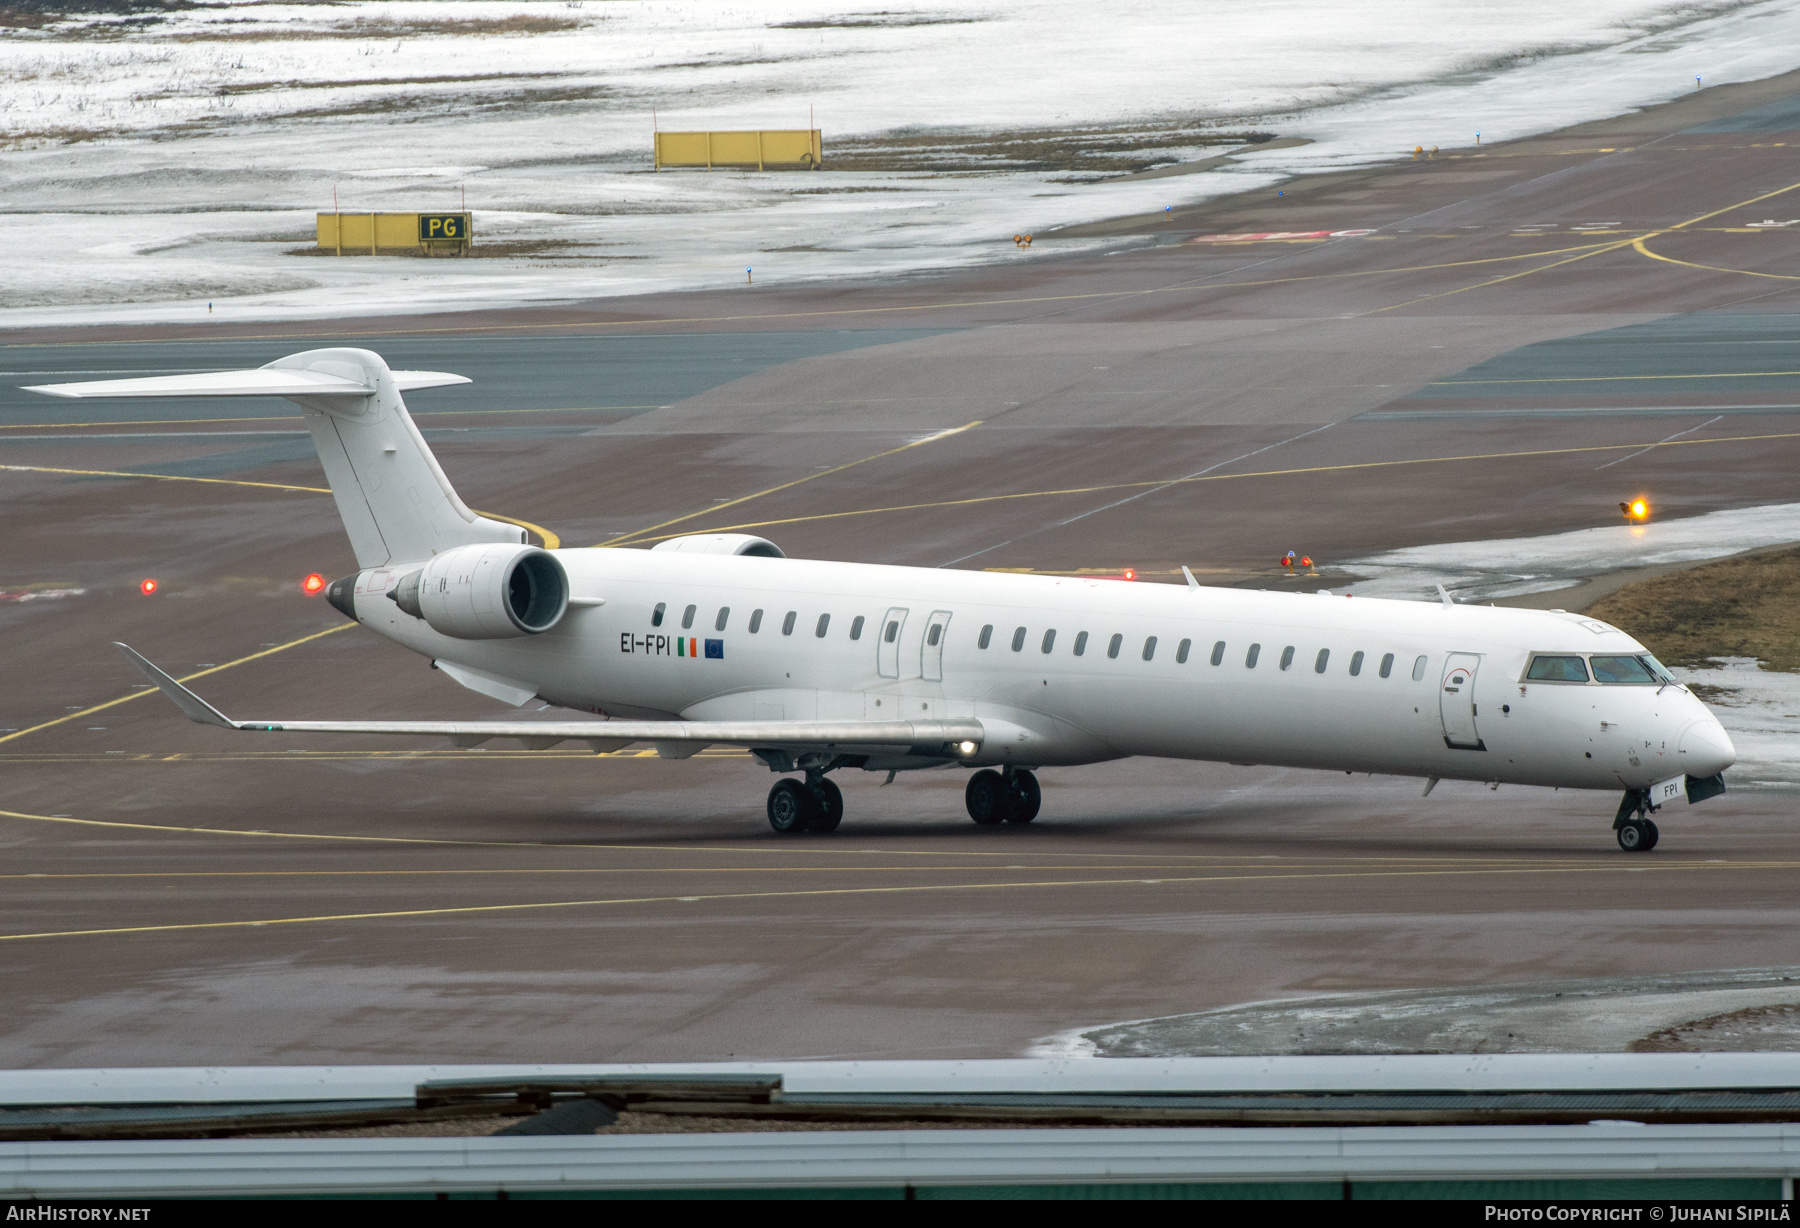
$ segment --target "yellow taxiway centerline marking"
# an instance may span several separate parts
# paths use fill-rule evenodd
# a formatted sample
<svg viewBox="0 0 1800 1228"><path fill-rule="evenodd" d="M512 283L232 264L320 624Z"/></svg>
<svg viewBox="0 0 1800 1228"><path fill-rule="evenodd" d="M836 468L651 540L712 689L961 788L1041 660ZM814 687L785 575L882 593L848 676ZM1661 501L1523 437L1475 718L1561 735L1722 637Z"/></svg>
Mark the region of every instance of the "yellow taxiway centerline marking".
<svg viewBox="0 0 1800 1228"><path fill-rule="evenodd" d="M1548 868L1493 868L1458 870L1380 870L1309 873L1245 874L1109 879L1096 879L826 888L780 891L741 892L680 896L637 897L465 906L243 920L129 926L0 935L0 942L40 939L184 931L517 912L636 904L691 903L986 890L1111 886L1387 878L1460 877L1554 873L1621 873L1667 871L1689 867L1661 864Z"/></svg>
<svg viewBox="0 0 1800 1228"><path fill-rule="evenodd" d="M324 488L229 479L222 479L123 471L106 471L21 465L0 464L0 470L83 476L100 476L209 484L217 484L308 493L334 493L328 488ZM538 534L548 549L558 549L561 545L560 536L541 526L525 520L477 509L477 514L525 528Z"/></svg>
<svg viewBox="0 0 1800 1228"><path fill-rule="evenodd" d="M185 676L179 679L183 683L282 652L294 647L349 629L359 624L348 622L218 665ZM148 695L160 693L153 687L146 688L0 737L1 744L32 733L84 717ZM13 817L39 817L18 815ZM0 814L11 814L0 810Z"/></svg>
<svg viewBox="0 0 1800 1228"><path fill-rule="evenodd" d="M975 420L958 427L940 431L921 439L799 478L716 505L680 516L643 529L623 534L599 545L606 547L619 547L632 544L637 540L660 529L683 523L703 515L738 505L864 464L961 434L982 424L982 420Z"/></svg>
<svg viewBox="0 0 1800 1228"><path fill-rule="evenodd" d="M1759 435L1605 445L1355 463L1233 474L1220 474L969 497L962 499L815 514L697 530L706 533L722 533L849 517L936 509L1019 499L1066 496L1193 483L1291 476L1398 466L1524 458L1609 451L1800 438L1800 432Z"/></svg>
<svg viewBox="0 0 1800 1228"><path fill-rule="evenodd" d="M0 810L0 817L55 824L160 832L164 834L230 836L257 839L281 839L484 848L513 848L553 852L577 849L617 852L729 853L758 855L831 856L868 855L938 857L1019 857L1018 850L932 850L850 847L797 849L793 847L676 845L575 843L551 841L486 841L420 837L392 837L257 830L219 829L41 815ZM1444 859L1425 857L1346 857L1333 858L1334 863L1434 864ZM1114 859L1142 856L1137 853L1102 853L1086 851L1057 854L1034 849L1031 855L1041 857L1077 857ZM1459 858L1458 862L1502 865L1517 864L1524 859L1514 858ZM1178 860L1192 860L1204 856L1197 854L1166 854ZM1255 860L1281 860L1273 855Z"/></svg>
<svg viewBox="0 0 1800 1228"><path fill-rule="evenodd" d="M1782 280L1800 280L1800 276L1778 274L1713 266L1675 259L1652 251L1647 248L1643 239L1639 239L1630 244L1638 253L1655 260L1686 267L1716 272ZM1787 372L1779 374L1793 374Z"/></svg>
<svg viewBox="0 0 1800 1228"><path fill-rule="evenodd" d="M1633 239L1618 240L1601 245L1595 250L1527 270L1454 289L1426 295L1382 308L1356 314L1360 316L1377 314L1507 282L1628 247L1649 255L1642 247L1643 242L1661 235L1688 228L1727 212L1747 207L1800 188L1796 183L1720 208L1663 228L1653 229ZM1540 256L1556 253L1533 253Z"/></svg>
<svg viewBox="0 0 1800 1228"><path fill-rule="evenodd" d="M1777 371L1680 374L1625 375L1578 377L1511 378L1486 380L1457 380L1435 381L1424 386L1455 386L1501 384L1530 384L1576 382L1599 382L1657 380L1684 380L1789 376L1800 376L1800 371ZM1751 274L1759 276L1775 276L1762 274ZM1736 270L1717 270L1729 272Z"/></svg>

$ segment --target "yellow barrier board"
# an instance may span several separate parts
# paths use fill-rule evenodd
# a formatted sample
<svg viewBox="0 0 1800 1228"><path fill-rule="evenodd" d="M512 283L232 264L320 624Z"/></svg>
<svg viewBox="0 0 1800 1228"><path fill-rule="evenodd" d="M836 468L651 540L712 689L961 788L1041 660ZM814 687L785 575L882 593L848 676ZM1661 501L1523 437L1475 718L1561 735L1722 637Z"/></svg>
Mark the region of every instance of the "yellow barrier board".
<svg viewBox="0 0 1800 1228"><path fill-rule="evenodd" d="M432 250L441 247L464 248L472 241L472 216L466 212L445 213L317 213L317 242L319 247L331 249L338 254L376 254L382 249Z"/></svg>
<svg viewBox="0 0 1800 1228"><path fill-rule="evenodd" d="M772 166L818 170L822 162L822 142L820 129L805 130L761 130L706 132L656 132L654 140L655 170L667 167L753 167L762 171Z"/></svg>

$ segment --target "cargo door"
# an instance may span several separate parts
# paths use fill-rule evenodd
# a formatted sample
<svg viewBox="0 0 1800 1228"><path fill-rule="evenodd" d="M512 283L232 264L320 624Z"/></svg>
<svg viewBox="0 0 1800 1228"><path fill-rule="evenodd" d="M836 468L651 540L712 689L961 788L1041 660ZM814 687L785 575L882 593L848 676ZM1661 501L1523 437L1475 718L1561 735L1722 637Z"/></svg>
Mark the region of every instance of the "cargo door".
<svg viewBox="0 0 1800 1228"><path fill-rule="evenodd" d="M942 681L942 666L944 641L947 636L947 626L952 612L939 610L932 613L926 627L921 649L921 676L925 681Z"/></svg>
<svg viewBox="0 0 1800 1228"><path fill-rule="evenodd" d="M899 675L900 643L902 633L909 610L905 608L891 608L883 618L877 640L878 658L878 672L881 677L898 679Z"/></svg>
<svg viewBox="0 0 1800 1228"><path fill-rule="evenodd" d="M1440 694L1440 711L1446 745L1452 748L1486 750L1478 732L1474 685L1479 659L1479 654L1451 653L1446 658Z"/></svg>

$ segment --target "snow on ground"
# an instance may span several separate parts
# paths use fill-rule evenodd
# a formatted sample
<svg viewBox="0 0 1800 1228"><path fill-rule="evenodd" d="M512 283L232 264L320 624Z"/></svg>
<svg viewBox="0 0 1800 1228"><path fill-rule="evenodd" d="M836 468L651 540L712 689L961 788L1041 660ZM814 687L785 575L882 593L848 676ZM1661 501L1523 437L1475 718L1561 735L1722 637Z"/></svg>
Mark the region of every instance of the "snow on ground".
<svg viewBox="0 0 1800 1228"><path fill-rule="evenodd" d="M831 0L778 0L749 6L645 0L348 0L314 5L220 0L191 10L0 29L0 188L10 232L0 272L0 324L191 319L276 318L499 305L738 283L849 276L878 277L1070 250L1072 242L1017 250L1010 236L1275 185L1289 175L1389 158L1418 144L1454 149L1601 118L1715 83L1758 78L1800 66L1800 0L1594 0L1587 4L1461 0L1211 0L1183 5L1124 0L1100 8L1070 0L889 0L866 9ZM332 209L333 190L345 211L456 209L466 190L479 241L513 254L478 260L310 257L314 211ZM809 114L825 132L825 172L650 172L651 111L663 129L807 127ZM1132 179L1133 173L1241 149L1241 156L1199 173ZM1240 143L1251 132L1307 139L1310 145L1260 149Z"/></svg>
<svg viewBox="0 0 1800 1228"><path fill-rule="evenodd" d="M1548 535L1410 547L1341 563L1342 569L1360 577L1351 590L1362 596L1429 598L1440 583L1458 600L1476 602L1567 588L1591 578L1628 569L1718 558L1800 540L1800 502L1721 510L1698 516L1598 527Z"/></svg>

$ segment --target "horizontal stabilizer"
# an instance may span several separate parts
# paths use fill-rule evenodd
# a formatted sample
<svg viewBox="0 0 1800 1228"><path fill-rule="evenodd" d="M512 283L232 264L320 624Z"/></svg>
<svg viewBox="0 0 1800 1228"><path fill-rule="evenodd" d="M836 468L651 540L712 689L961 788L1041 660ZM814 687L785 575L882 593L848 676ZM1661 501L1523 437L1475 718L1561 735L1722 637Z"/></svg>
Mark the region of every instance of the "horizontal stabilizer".
<svg viewBox="0 0 1800 1228"><path fill-rule="evenodd" d="M679 746L727 745L780 748L837 748L867 752L878 748L900 753L972 755L985 739L986 729L976 720L868 722L864 721L313 721L238 720L227 717L128 646L118 642L117 647L193 721L245 731L373 734L448 738L465 747L496 738L518 738L536 750L567 740L586 741L598 749L615 749L638 741ZM959 743L971 744L953 751L945 749Z"/></svg>
<svg viewBox="0 0 1800 1228"><path fill-rule="evenodd" d="M24 390L70 399L108 398L298 396L372 396L377 390L374 386L336 374L296 368L265 367L246 370L31 386ZM444 372L392 371L395 384L400 392L470 383L469 378Z"/></svg>

